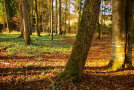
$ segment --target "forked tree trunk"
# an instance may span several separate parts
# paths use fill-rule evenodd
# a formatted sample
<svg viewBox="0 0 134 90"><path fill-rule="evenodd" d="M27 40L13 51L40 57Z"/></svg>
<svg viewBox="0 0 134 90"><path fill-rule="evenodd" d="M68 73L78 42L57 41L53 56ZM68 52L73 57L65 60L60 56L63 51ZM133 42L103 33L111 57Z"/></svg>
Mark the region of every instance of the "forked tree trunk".
<svg viewBox="0 0 134 90"><path fill-rule="evenodd" d="M85 4L84 7L83 12L80 23L79 24L78 31L75 42L73 48L71 55L67 63L64 71L60 74L59 78L66 79L64 80L68 79L73 81L76 82L80 80L81 80L82 73L84 68L88 53L88 52L90 48L91 44L94 34L96 26L96 24L98 17L100 6L100 4L101 0L85 0Z"/></svg>
<svg viewBox="0 0 134 90"><path fill-rule="evenodd" d="M126 6L127 4L126 9L126 22L125 23L126 25L127 39L126 54L125 64L125 68L131 68L132 66L132 50L133 36L133 31L134 33L133 28L134 25L133 22L134 6L134 0L127 0Z"/></svg>
<svg viewBox="0 0 134 90"><path fill-rule="evenodd" d="M29 18L28 13L29 15L28 8L28 0L22 0L22 6L23 14L23 18L24 32L24 40L25 38L26 45L30 45L31 39L30 39L29 26L29 21L28 16Z"/></svg>
<svg viewBox="0 0 134 90"><path fill-rule="evenodd" d="M125 52L126 38L126 34L125 19L125 12L126 4L126 0L113 0L112 3L113 8L112 13L113 24L111 25L113 25L112 28L113 31L112 36L112 50L111 59L109 63L108 68L112 69L113 70L121 69L124 63L125 59Z"/></svg>

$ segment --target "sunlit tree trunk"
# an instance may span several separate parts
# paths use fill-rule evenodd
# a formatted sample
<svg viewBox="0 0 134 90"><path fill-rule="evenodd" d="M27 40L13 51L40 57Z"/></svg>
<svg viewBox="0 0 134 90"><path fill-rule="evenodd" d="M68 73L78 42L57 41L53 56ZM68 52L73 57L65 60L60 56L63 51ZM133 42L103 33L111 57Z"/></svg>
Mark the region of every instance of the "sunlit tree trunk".
<svg viewBox="0 0 134 90"><path fill-rule="evenodd" d="M31 39L30 39L29 26L29 18L28 13L29 15L28 8L28 0L22 0L22 8L23 14L23 18L24 32L24 37L26 44L26 45L30 45Z"/></svg>
<svg viewBox="0 0 134 90"><path fill-rule="evenodd" d="M62 33L62 31L61 24L62 26L61 21L61 0L59 0L59 9L58 22L58 34L61 35Z"/></svg>
<svg viewBox="0 0 134 90"><path fill-rule="evenodd" d="M108 66L109 68L114 70L121 69L124 63L125 59L125 52L126 38L126 34L125 19L125 14L126 0L112 0L112 7L113 5L112 15L113 22L112 26L113 24L112 29L113 33L112 34L112 50L111 59Z"/></svg>
<svg viewBox="0 0 134 90"><path fill-rule="evenodd" d="M93 38L96 26L96 24L98 17L100 6L100 1L102 0L85 0L85 4L84 7L83 12L80 23L78 28L78 32L76 38L73 48L71 55L66 65L65 70L61 73L59 78L66 79L64 80L69 79L75 82L76 81L82 80L81 79L82 73L84 68L88 53L89 50L91 45L92 39Z"/></svg>
<svg viewBox="0 0 134 90"><path fill-rule="evenodd" d="M36 23L36 27L37 35L40 36L40 34L38 22L38 15L37 4L37 0L35 0L35 12L36 16L35 14Z"/></svg>
<svg viewBox="0 0 134 90"><path fill-rule="evenodd" d="M53 40L53 0L51 0L51 40Z"/></svg>
<svg viewBox="0 0 134 90"><path fill-rule="evenodd" d="M9 20L7 12L7 5L6 7L7 0L4 0L4 4L6 16L7 29L8 33L10 33L10 31Z"/></svg>
<svg viewBox="0 0 134 90"><path fill-rule="evenodd" d="M125 21L126 27L127 37L126 52L125 67L127 68L131 68L132 66L132 50L133 36L133 31L134 33L133 28L134 25L133 22L134 6L134 0L127 0L126 6L127 4L126 9L126 23Z"/></svg>
<svg viewBox="0 0 134 90"><path fill-rule="evenodd" d="M65 13L65 22L64 35L66 34L67 23L66 25L67 13L67 0L66 0L66 4Z"/></svg>

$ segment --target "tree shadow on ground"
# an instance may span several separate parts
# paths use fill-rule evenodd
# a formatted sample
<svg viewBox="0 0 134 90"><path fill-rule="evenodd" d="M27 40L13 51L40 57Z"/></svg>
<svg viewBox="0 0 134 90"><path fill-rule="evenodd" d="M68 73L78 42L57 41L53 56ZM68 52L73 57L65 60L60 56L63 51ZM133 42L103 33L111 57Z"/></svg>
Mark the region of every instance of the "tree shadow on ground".
<svg viewBox="0 0 134 90"><path fill-rule="evenodd" d="M104 73L103 69L104 71L106 67L85 67L84 74L83 74L81 82L73 84L72 83L68 83L63 81L65 83L60 83L60 88L62 89L63 87L72 88L76 87L78 89L83 90L88 88L89 89L97 90L102 89L114 90L117 89L130 89L134 88L134 69L133 67L131 70L117 71L111 71L107 72L106 70ZM0 68L0 76L8 76L13 75L17 78L17 76L21 75L23 76L28 75L35 75L40 74L42 70L44 70L46 71L45 74L51 73L54 74L53 75L44 79L40 79L28 81L22 81L22 82L18 80L18 81L13 80L10 82L2 83L1 81L1 89L7 89L9 86L12 89L20 89L24 88L29 89L42 89L50 87L52 88L52 82L56 83L58 82L57 80L58 76L62 70L60 72L56 72L56 74L52 73L55 70L53 69L64 69L64 66L52 66L40 67L30 66L28 67L24 67L20 68L17 70L14 69L16 68ZM12 73L8 73L11 71L12 71ZM51 80L47 79L50 78L51 78ZM34 72L29 72L32 71ZM27 74L26 72L27 70ZM52 72L51 71L52 69ZM2 74L3 72L3 75Z"/></svg>

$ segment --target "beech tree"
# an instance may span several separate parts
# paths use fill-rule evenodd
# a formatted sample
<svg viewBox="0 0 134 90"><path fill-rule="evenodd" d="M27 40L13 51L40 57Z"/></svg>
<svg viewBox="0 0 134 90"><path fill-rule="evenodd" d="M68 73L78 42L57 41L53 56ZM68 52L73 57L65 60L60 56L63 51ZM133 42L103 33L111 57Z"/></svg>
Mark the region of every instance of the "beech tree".
<svg viewBox="0 0 134 90"><path fill-rule="evenodd" d="M132 14L134 6L133 0L113 0L112 3L113 8L112 15L113 22L112 31L113 29L112 38L112 50L111 59L109 63L108 68L115 70L121 69L125 67L128 68L132 67L132 40L133 42L132 38L133 34L132 36L133 30L133 22L132 20L133 16Z"/></svg>
<svg viewBox="0 0 134 90"><path fill-rule="evenodd" d="M30 39L29 26L29 20L28 13L29 15L28 8L28 0L22 0L22 8L23 14L23 18L24 32L24 37L26 44L26 45L30 45L31 39Z"/></svg>
<svg viewBox="0 0 134 90"><path fill-rule="evenodd" d="M70 57L65 67L65 70L60 74L59 78L64 79L69 79L75 82L76 81L82 80L81 79L82 73L84 68L88 53L89 50L91 45L92 39L93 38L96 26L96 24L98 17L100 6L100 4L101 0L85 0L85 3L82 16L81 15L81 19L78 29L78 31L75 42L74 43L73 49Z"/></svg>
<svg viewBox="0 0 134 90"><path fill-rule="evenodd" d="M59 0L59 8L58 21L58 34L61 35L62 33L62 31L61 24L62 26L61 21L61 0Z"/></svg>

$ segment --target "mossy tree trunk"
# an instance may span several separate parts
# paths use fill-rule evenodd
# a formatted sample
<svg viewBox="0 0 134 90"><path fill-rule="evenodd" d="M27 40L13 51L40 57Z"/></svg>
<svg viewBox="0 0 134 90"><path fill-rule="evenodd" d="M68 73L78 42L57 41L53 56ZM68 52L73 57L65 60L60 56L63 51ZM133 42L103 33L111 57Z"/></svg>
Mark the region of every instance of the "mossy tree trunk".
<svg viewBox="0 0 134 90"><path fill-rule="evenodd" d="M134 25L133 26L133 21L134 7L134 0L127 0L126 7L126 23L125 21L126 26L127 38L126 42L127 40L126 49L126 53L125 64L125 68L131 68L132 66L132 50L133 36L133 31L134 33L133 29Z"/></svg>
<svg viewBox="0 0 134 90"><path fill-rule="evenodd" d="M29 18L28 13L29 15L28 8L28 0L22 0L22 8L23 14L23 18L24 32L24 37L26 44L26 45L30 45L31 39L30 39L29 26Z"/></svg>
<svg viewBox="0 0 134 90"><path fill-rule="evenodd" d="M80 23L79 24L78 31L75 42L73 48L71 55L67 63L64 71L60 74L59 78L67 80L68 79L74 81L74 82L77 81L81 80L82 73L84 68L85 63L87 58L88 52L90 48L91 44L94 34L96 26L96 24L98 17L100 6L100 4L101 0L85 0L85 4L84 7L83 12Z"/></svg>
<svg viewBox="0 0 134 90"><path fill-rule="evenodd" d="M112 13L113 24L112 29L113 33L112 34L112 50L111 59L109 63L108 68L115 70L120 69L121 69L124 63L125 59L125 51L126 39L125 20L125 14L126 0L122 1L123 0L113 0L112 3L112 7L113 5L112 10L113 8Z"/></svg>

